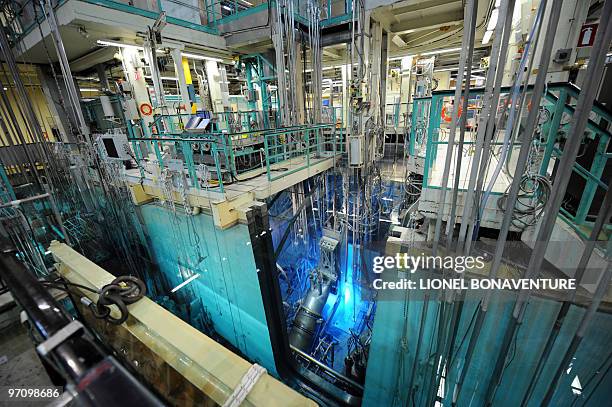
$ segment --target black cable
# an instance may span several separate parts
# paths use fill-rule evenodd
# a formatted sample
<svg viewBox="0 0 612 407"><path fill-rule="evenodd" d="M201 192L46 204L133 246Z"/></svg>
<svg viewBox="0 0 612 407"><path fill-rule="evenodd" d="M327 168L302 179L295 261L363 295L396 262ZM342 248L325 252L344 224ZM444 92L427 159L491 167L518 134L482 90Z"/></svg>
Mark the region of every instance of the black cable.
<svg viewBox="0 0 612 407"><path fill-rule="evenodd" d="M501 378L505 372L507 368L513 361L516 355L518 337L520 329L523 326L521 325L520 324L513 339L513 351L511 356L503 368L502 372L500 374L500 381L501 383Z"/></svg>
<svg viewBox="0 0 612 407"><path fill-rule="evenodd" d="M544 210L551 193L551 186L550 181L546 177L537 174L525 175L521 178L519 195L513 209L513 224L519 228L524 229L535 224ZM507 193L510 187L510 184L503 195L497 201L497 208L502 211L506 210ZM534 203L531 202L535 199ZM529 217L530 219L524 220Z"/></svg>
<svg viewBox="0 0 612 407"><path fill-rule="evenodd" d="M61 279L55 280L57 281L39 280L42 284L48 286L72 286L86 290L97 294L99 291L90 287L85 286L80 284L72 283Z"/></svg>
<svg viewBox="0 0 612 407"><path fill-rule="evenodd" d="M480 300L476 306L474 312L472 316L469 324L462 339L461 339L460 343L455 352L451 357L448 364L450 366L452 366L453 361L454 361L463 345L464 342L467 337L467 336L471 329L474 322L479 309L482 302L482 300Z"/></svg>
<svg viewBox="0 0 612 407"><path fill-rule="evenodd" d="M111 283L106 285L99 290L79 284L66 281L61 278L54 281L40 280L42 286L53 288L64 291L69 294L81 295L72 291L67 287L75 287L95 293L99 295L97 302L93 302L86 297L81 297L81 302L88 307L94 316L99 319L103 319L113 324L119 325L126 321L129 314L127 305L134 303L141 299L146 293L146 287L143 281L133 276L121 276L114 279ZM120 315L117 319L111 315L110 305L115 305L119 310Z"/></svg>

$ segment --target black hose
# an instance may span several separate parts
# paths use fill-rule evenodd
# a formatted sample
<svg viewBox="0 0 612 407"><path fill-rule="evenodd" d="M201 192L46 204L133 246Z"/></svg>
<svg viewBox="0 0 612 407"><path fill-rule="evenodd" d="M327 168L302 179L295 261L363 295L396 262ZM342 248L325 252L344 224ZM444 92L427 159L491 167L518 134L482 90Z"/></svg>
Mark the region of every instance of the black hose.
<svg viewBox="0 0 612 407"><path fill-rule="evenodd" d="M113 280L110 284L106 285L99 290L79 284L69 282L61 280L51 281L40 281L45 286L52 287L61 290L69 292L68 287L74 287L91 292L99 294L97 302L83 301L88 307L94 316L99 319L103 319L115 325L119 325L126 321L129 314L127 305L132 304L141 299L146 293L146 287L142 280L132 276L120 276ZM114 305L119 309L120 315L118 318L112 317L110 306Z"/></svg>

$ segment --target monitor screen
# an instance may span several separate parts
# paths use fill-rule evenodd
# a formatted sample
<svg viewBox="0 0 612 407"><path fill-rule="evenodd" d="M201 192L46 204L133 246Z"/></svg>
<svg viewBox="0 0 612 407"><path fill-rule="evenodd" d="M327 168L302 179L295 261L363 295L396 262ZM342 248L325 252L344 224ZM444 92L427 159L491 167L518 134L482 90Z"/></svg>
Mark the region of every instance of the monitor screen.
<svg viewBox="0 0 612 407"><path fill-rule="evenodd" d="M108 156L110 158L120 158L119 153L116 148L113 138L103 138L102 140Z"/></svg>

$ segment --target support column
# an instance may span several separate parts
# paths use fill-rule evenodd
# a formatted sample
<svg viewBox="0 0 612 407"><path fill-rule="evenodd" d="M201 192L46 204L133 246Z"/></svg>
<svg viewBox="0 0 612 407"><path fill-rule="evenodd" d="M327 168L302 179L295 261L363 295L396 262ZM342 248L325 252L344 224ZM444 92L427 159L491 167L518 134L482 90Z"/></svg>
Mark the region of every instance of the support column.
<svg viewBox="0 0 612 407"><path fill-rule="evenodd" d="M206 72L208 80L208 87L211 100L212 104L212 109L214 113L219 113L225 111L225 106L223 92L221 85L223 79L217 63L214 61L206 60Z"/></svg>
<svg viewBox="0 0 612 407"><path fill-rule="evenodd" d="M350 69L350 65L345 64L341 66L342 88L342 122L344 127L347 128L349 127L348 122L348 112L350 108L349 105L350 102L349 95Z"/></svg>
<svg viewBox="0 0 612 407"><path fill-rule="evenodd" d="M140 111L142 105L148 105L150 101L148 88L144 77L144 73L138 50L136 47L123 47L121 50L124 72L127 80L131 86L133 94L132 95ZM153 115L141 115L144 122L147 125L153 122Z"/></svg>
<svg viewBox="0 0 612 407"><path fill-rule="evenodd" d="M408 105L411 100L411 70L413 58L412 56L406 56L401 59L401 71L400 94L400 114L405 115L409 109Z"/></svg>
<svg viewBox="0 0 612 407"><path fill-rule="evenodd" d="M380 119L380 106L384 103L381 99L381 80L382 82L381 61L382 35L382 27L380 23L372 20L371 22L370 33L372 40L372 48L371 53L372 59L369 92L370 90L370 113L376 123L379 123Z"/></svg>
<svg viewBox="0 0 612 407"><path fill-rule="evenodd" d="M305 116L306 118L305 109L305 86L290 86L290 90L295 91L296 109L296 115L298 123L296 124L305 124ZM295 41L294 46L297 51L296 54L296 67L295 72L291 73L294 85L305 84L303 76L303 55L301 51L301 44L299 41Z"/></svg>
<svg viewBox="0 0 612 407"><path fill-rule="evenodd" d="M156 53L155 44L151 44L149 41L145 41L144 48L144 55L151 72L152 80L155 92L157 108L165 105L165 97L164 90L157 64L157 58Z"/></svg>
<svg viewBox="0 0 612 407"><path fill-rule="evenodd" d="M181 50L177 48L173 48L170 52L174 63L175 74L178 81L178 86L182 102L181 109L187 113L191 113L191 107L190 98L187 86L185 73L183 67Z"/></svg>

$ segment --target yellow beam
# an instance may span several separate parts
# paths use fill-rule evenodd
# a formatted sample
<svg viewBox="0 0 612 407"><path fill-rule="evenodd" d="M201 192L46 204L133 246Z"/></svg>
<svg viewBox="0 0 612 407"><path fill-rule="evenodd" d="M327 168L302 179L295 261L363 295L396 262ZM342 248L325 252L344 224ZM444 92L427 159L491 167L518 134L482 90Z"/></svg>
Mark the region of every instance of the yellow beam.
<svg viewBox="0 0 612 407"><path fill-rule="evenodd" d="M122 329L127 331L133 340L145 346L146 353L153 354L170 366L188 382L216 404L221 405L227 400L251 366L251 364L172 314L148 298L144 297L134 304L128 306L130 315L127 321L118 327L108 325L104 327L108 340L112 343L116 336L122 336L112 331ZM69 281L98 289L111 282L115 277L65 244L53 241L50 248L56 262L59 273ZM268 374L264 374L258 381L247 396L245 403L255 406L275 407L294 406L316 406L316 403L293 390ZM140 369L147 361L135 365L144 376L153 381L164 381L157 372L147 372ZM97 300L97 294L82 290L82 294L93 300ZM135 355L146 359L146 354Z"/></svg>

